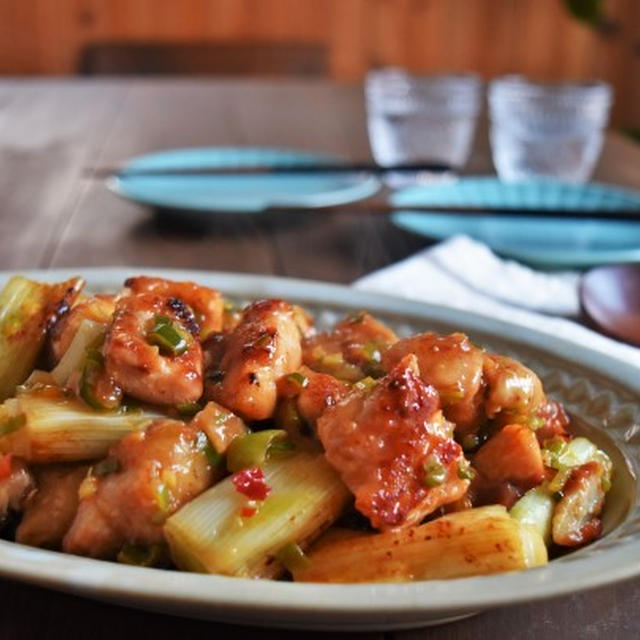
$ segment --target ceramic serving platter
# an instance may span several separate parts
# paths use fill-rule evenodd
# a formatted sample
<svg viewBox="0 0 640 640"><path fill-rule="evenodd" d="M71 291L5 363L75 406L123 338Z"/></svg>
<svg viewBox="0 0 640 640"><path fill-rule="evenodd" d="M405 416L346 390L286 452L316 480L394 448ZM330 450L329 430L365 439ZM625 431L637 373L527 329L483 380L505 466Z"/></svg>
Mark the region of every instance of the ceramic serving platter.
<svg viewBox="0 0 640 640"><path fill-rule="evenodd" d="M549 393L564 403L581 432L596 440L613 458L616 471L605 515L605 532L600 541L534 570L483 577L393 584L326 585L241 579L126 566L36 549L9 542L0 542L0 575L59 590L139 608L234 623L308 629L341 630L399 629L441 623L494 607L566 595L628 578L640 573L640 508L637 479L640 462L640 367L580 347L570 342L508 323L442 307L357 291L347 287L289 279L209 272L92 268L26 273L31 278L56 281L74 275L83 275L94 292L118 289L127 276L145 273L176 279L189 279L221 289L226 295L243 301L263 297L282 297L302 304L315 315L319 326L327 326L348 311L366 309L389 324L402 335L428 330L447 332L456 330L468 333L477 344L521 359L540 375ZM2 281L11 274L0 274Z"/></svg>

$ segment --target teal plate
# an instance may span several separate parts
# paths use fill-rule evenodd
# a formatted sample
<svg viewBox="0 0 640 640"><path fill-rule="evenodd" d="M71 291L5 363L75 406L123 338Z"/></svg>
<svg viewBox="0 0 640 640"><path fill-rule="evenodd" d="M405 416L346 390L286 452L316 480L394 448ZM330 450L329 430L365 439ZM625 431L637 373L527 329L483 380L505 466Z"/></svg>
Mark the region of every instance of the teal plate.
<svg viewBox="0 0 640 640"><path fill-rule="evenodd" d="M324 173L317 175L240 175L236 176L190 175L120 176L109 180L108 186L119 195L141 203L163 208L205 212L255 213L276 206L310 208L339 205L369 197L379 189L380 183L375 177L365 174ZM327 155L280 149L258 148L185 148L150 154L132 159L124 169L194 169L206 167L221 168L251 166L295 166L334 161L339 164L339 159Z"/></svg>
<svg viewBox="0 0 640 640"><path fill-rule="evenodd" d="M640 209L640 193L599 184L578 185L547 181L522 184L503 183L493 178L468 178L452 183L409 187L393 194L391 200L394 205L408 209L393 215L394 223L404 229L428 237L440 239L457 234L465 234L485 243L499 253L536 265L548 267L586 266L616 262L640 262L640 222L568 219L549 220L538 217L511 217L507 214L475 216L457 214L412 212L410 206L503 207L508 206L523 209L593 210L612 211L623 209Z"/></svg>

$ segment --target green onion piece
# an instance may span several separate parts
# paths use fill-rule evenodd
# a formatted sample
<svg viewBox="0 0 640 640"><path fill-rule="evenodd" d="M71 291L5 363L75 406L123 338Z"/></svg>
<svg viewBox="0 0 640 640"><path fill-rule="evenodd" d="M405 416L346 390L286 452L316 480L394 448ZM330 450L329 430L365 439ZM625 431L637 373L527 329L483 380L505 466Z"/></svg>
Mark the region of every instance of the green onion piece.
<svg viewBox="0 0 640 640"><path fill-rule="evenodd" d="M92 408L98 411L109 409L110 407L104 405L96 395L95 388L99 378L104 373L104 358L101 352L96 349L88 349L85 363L80 382L79 389L81 398Z"/></svg>
<svg viewBox="0 0 640 640"><path fill-rule="evenodd" d="M26 416L24 413L20 413L16 415L12 415L4 416L0 421L0 437L3 437L13 432L18 430L23 427L26 423Z"/></svg>
<svg viewBox="0 0 640 640"><path fill-rule="evenodd" d="M295 449L294 445L290 440L286 439L275 439L271 444L267 452L267 457L270 458L274 455L281 453L287 453L292 451Z"/></svg>
<svg viewBox="0 0 640 640"><path fill-rule="evenodd" d="M330 353L322 357L321 364L328 367L336 367L344 364L344 358L341 352L335 352L334 353Z"/></svg>
<svg viewBox="0 0 640 640"><path fill-rule="evenodd" d="M108 475L116 472L120 470L121 466L119 460L116 458L106 458L98 463L93 467L93 471L94 475L99 477Z"/></svg>
<svg viewBox="0 0 640 640"><path fill-rule="evenodd" d="M254 346L258 348L266 348L272 341L273 336L266 332L259 336L254 343Z"/></svg>
<svg viewBox="0 0 640 640"><path fill-rule="evenodd" d="M546 442L542 451L543 461L546 466L552 467L557 469L559 466L559 458L567 451L567 442L560 438L554 438Z"/></svg>
<svg viewBox="0 0 640 640"><path fill-rule="evenodd" d="M155 324L147 336L147 341L151 344L158 346L161 352L167 355L176 356L183 354L188 348L189 344L185 332L174 322L167 317L156 315L154 319Z"/></svg>
<svg viewBox="0 0 640 640"><path fill-rule="evenodd" d="M191 417L197 414L203 407L197 402L187 402L176 405L176 409L181 416Z"/></svg>
<svg viewBox="0 0 640 640"><path fill-rule="evenodd" d="M159 510L152 519L153 524L162 524L168 516L171 505L171 494L167 485L161 482L156 489L156 503Z"/></svg>
<svg viewBox="0 0 640 640"><path fill-rule="evenodd" d="M309 384L309 378L306 376L298 372L294 372L285 376L286 380L299 389L306 388Z"/></svg>
<svg viewBox="0 0 640 640"><path fill-rule="evenodd" d="M529 420L528 423L529 428L535 431L541 428L545 425L545 421L542 417L533 415Z"/></svg>
<svg viewBox="0 0 640 640"><path fill-rule="evenodd" d="M354 312L348 315L345 319L347 321L352 324L361 323L364 321L365 315L366 315L364 311L360 311L358 312Z"/></svg>
<svg viewBox="0 0 640 640"><path fill-rule="evenodd" d="M136 545L125 543L117 556L117 562L124 564L146 567L153 567L164 566L168 564L168 554L166 548L161 545L152 545L150 546Z"/></svg>
<svg viewBox="0 0 640 640"><path fill-rule="evenodd" d="M462 439L461 445L464 451L469 451L473 450L477 448L480 442L479 437L475 434L466 434Z"/></svg>
<svg viewBox="0 0 640 640"><path fill-rule="evenodd" d="M353 388L359 391L367 392L371 392L375 387L377 385L377 381L371 377L368 376L356 382L353 386Z"/></svg>
<svg viewBox="0 0 640 640"><path fill-rule="evenodd" d="M475 471L471 468L469 464L460 460L458 463L458 471L457 473L459 478L465 480L471 480L476 476Z"/></svg>
<svg viewBox="0 0 640 640"><path fill-rule="evenodd" d="M203 451L210 465L215 469L221 468L223 462L224 456L216 451L208 439Z"/></svg>
<svg viewBox="0 0 640 640"><path fill-rule="evenodd" d="M228 300L224 300L223 307L223 311L227 313L230 313L238 310L239 308L237 304L232 301Z"/></svg>
<svg viewBox="0 0 640 640"><path fill-rule="evenodd" d="M560 469L549 483L548 488L551 493L557 493L561 491L569 478L573 470L573 467L567 467Z"/></svg>
<svg viewBox="0 0 640 640"><path fill-rule="evenodd" d="M446 479L446 470L440 462L436 460L427 460L424 465L424 471L423 484L427 487L432 488L443 484Z"/></svg>
<svg viewBox="0 0 640 640"><path fill-rule="evenodd" d="M370 362L380 363L382 359L382 355L379 347L376 342L369 342L362 345L362 350L364 355L366 359Z"/></svg>
<svg viewBox="0 0 640 640"><path fill-rule="evenodd" d="M227 468L232 474L246 468L262 466L269 457L272 450L277 452L287 438L287 433L282 430L276 430L274 429L251 433L233 440L227 450Z"/></svg>
<svg viewBox="0 0 640 640"><path fill-rule="evenodd" d="M310 561L298 544L292 542L285 545L275 554L275 558L291 573L304 569L310 566Z"/></svg>

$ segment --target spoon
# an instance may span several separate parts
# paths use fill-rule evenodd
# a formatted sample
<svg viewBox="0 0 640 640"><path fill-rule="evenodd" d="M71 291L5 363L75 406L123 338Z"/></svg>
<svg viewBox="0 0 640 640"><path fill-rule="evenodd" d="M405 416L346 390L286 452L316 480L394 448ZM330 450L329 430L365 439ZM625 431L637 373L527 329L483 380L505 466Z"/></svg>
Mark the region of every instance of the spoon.
<svg viewBox="0 0 640 640"><path fill-rule="evenodd" d="M597 328L613 337L635 345L640 346L640 264L628 264L599 267L588 271L581 280L579 293L582 310L587 317Z"/></svg>

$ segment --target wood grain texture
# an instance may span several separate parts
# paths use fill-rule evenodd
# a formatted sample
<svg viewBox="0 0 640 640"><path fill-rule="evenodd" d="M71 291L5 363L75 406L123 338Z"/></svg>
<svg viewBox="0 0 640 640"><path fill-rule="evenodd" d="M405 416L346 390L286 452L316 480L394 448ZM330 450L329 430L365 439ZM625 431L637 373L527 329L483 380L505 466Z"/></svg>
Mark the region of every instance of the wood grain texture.
<svg viewBox="0 0 640 640"><path fill-rule="evenodd" d="M162 218L107 191L103 185L81 178L84 167L116 164L136 154L174 146L239 144L280 145L334 152L351 159L365 156L368 151L361 87L306 80L274 81L136 80L85 81L0 81L0 268L19 269L45 266L132 265L231 270L312 278L344 283L411 254L429 241L400 231L384 219L365 216L327 216L316 212L294 220L216 216L209 225L191 225L182 214ZM132 610L0 579L0 638L51 640L62 638L101 640L128 638L265 638L328 637L315 634L232 626ZM620 640L640 636L640 579L593 591L489 612L445 626L404 632L358 635L364 640L455 640L485 638L500 640L549 637ZM640 150L617 135L609 135L596 177L640 189ZM491 169L486 129L480 128L468 170L485 172Z"/></svg>
<svg viewBox="0 0 640 640"><path fill-rule="evenodd" d="M259 0L89 0L5 0L0 3L0 74L72 74L78 69L84 46L119 41L166 43L211 42L295 42L322 45L328 50L330 76L339 80L358 80L371 66L400 65L422 72L475 71L487 79L508 72L519 72L553 80L602 78L613 84L616 94L612 121L629 126L640 127L640 4L635 0L606 0L607 13L619 28L614 37L604 37L569 17L560 0Z"/></svg>

